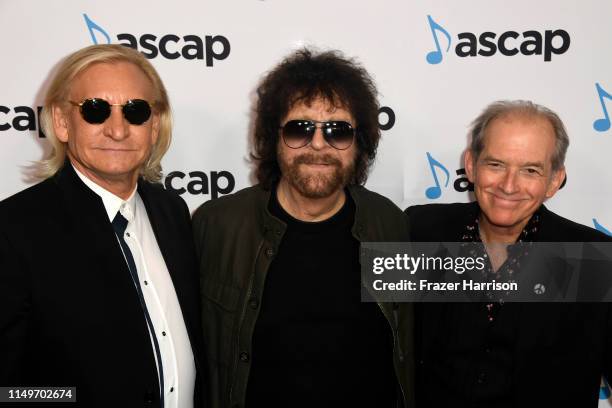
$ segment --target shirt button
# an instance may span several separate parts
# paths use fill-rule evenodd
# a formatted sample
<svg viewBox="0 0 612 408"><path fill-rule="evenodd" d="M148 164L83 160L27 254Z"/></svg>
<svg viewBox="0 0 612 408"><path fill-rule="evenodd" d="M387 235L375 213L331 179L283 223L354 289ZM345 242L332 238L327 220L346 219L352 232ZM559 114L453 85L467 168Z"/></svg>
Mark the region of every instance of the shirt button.
<svg viewBox="0 0 612 408"><path fill-rule="evenodd" d="M241 352L239 356L240 360L243 362L249 362L250 358L248 353L246 352Z"/></svg>
<svg viewBox="0 0 612 408"><path fill-rule="evenodd" d="M127 235L125 236L130 237L131 236L129 232L125 234Z"/></svg>
<svg viewBox="0 0 612 408"><path fill-rule="evenodd" d="M162 335L165 336L166 336L166 332L164 331L162 331Z"/></svg>
<svg viewBox="0 0 612 408"><path fill-rule="evenodd" d="M272 248L268 248L266 251L266 254L268 257L272 257L274 254L274 250Z"/></svg>
<svg viewBox="0 0 612 408"><path fill-rule="evenodd" d="M478 384L482 384L484 383L486 378L486 374L482 372L478 374L477 382Z"/></svg>
<svg viewBox="0 0 612 408"><path fill-rule="evenodd" d="M174 387L171 387L170 390L170 392L173 392L174 391Z"/></svg>
<svg viewBox="0 0 612 408"><path fill-rule="evenodd" d="M257 309L258 305L259 307L259 303L257 299L257 298L254 297L249 300L249 306L253 309Z"/></svg>
<svg viewBox="0 0 612 408"><path fill-rule="evenodd" d="M144 283L146 285L148 285L148 281L145 280Z"/></svg>

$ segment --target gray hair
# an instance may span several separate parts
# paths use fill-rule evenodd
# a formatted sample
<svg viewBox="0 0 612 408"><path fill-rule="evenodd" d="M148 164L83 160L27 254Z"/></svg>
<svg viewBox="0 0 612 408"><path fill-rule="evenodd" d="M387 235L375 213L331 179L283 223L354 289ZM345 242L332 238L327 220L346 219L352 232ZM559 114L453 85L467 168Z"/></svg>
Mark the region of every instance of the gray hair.
<svg viewBox="0 0 612 408"><path fill-rule="evenodd" d="M513 114L529 117L539 117L548 120L553 128L555 136L555 150L552 159L552 170L555 171L559 170L563 167L567 150L569 145L569 139L564 124L556 113L545 107L526 100L505 100L494 102L487 106L481 114L472 122L470 132L470 150L475 161L484 149L485 131L489 124L495 119Z"/></svg>

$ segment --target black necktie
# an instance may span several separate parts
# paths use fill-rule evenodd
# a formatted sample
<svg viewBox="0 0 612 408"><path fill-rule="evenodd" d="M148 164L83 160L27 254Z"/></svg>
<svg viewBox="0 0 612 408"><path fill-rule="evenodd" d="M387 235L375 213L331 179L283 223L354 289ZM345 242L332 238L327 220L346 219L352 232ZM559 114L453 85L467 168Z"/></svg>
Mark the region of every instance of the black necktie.
<svg viewBox="0 0 612 408"><path fill-rule="evenodd" d="M153 340L159 371L160 399L160 407L164 408L164 390L163 371L161 353L154 326L149 314L139 281L136 267L133 256L127 244L124 239L124 234L128 224L127 219L118 211L112 222L113 227L120 244L139 298L141 306Z"/></svg>

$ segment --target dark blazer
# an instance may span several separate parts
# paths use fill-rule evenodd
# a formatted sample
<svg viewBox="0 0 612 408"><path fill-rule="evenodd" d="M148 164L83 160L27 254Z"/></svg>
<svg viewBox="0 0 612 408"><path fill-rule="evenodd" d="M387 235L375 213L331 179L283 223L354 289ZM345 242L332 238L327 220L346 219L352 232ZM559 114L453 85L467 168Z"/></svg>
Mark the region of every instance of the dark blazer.
<svg viewBox="0 0 612 408"><path fill-rule="evenodd" d="M512 316L514 343L509 346L512 350L512 371L509 376L511 393L509 404L486 403L487 408L502 407L597 407L601 374L605 374L609 379L612 374L612 310L609 303L506 303L500 311L500 315ZM466 378L445 384L436 373L435 367L446 367L453 368L454 364L446 353L449 342L454 341L440 322L445 321L458 305L450 303L442 304L423 303L416 306L417 392L417 407L451 406L455 407L474 406L466 395ZM480 212L477 203L415 205L407 209L411 227L411 240L417 242L457 242L465 228ZM542 206L540 224L537 240L543 242L579 242L608 241L612 239L595 230L560 217ZM460 307L483 307L483 304L468 304ZM482 349L483 354L490 351Z"/></svg>
<svg viewBox="0 0 612 408"><path fill-rule="evenodd" d="M0 203L0 386L77 386L77 403L68 406L99 407L159 406L159 385L155 359L146 322L129 271L101 199L80 180L71 165L66 164L56 175L5 200ZM158 185L139 180L138 188L177 294L196 361L196 368L200 368L202 336L199 307L199 281L193 245L189 212L183 200Z"/></svg>

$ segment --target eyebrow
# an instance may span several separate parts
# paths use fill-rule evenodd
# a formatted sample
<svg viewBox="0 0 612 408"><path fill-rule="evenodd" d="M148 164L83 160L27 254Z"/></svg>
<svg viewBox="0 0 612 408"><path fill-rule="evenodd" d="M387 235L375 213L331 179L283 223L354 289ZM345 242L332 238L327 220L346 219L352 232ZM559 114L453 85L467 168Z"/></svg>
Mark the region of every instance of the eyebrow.
<svg viewBox="0 0 612 408"><path fill-rule="evenodd" d="M521 167L535 167L540 169L544 169L545 167L543 163L539 162L527 162L521 164ZM481 159L484 161L492 161L497 162L504 163L504 161L491 156L486 156Z"/></svg>

